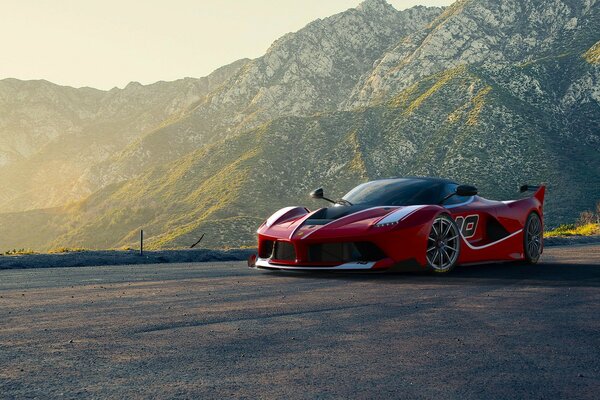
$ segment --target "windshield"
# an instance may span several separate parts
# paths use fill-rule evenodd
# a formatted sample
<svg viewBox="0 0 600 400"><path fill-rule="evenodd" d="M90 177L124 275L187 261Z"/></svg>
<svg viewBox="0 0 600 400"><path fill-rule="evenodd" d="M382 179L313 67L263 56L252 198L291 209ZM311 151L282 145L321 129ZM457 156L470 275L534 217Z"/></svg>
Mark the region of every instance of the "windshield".
<svg viewBox="0 0 600 400"><path fill-rule="evenodd" d="M356 205L361 204L377 206L401 206L427 204L438 204L442 198L444 183L429 180L409 179L384 179L365 183L358 186L346 194L342 199Z"/></svg>

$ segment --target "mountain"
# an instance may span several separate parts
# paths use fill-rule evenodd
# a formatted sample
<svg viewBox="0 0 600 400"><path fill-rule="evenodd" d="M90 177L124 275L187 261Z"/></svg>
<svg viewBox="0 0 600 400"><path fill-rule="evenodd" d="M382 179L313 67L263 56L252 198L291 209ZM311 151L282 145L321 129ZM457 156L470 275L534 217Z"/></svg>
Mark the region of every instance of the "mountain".
<svg viewBox="0 0 600 400"><path fill-rule="evenodd" d="M600 197L600 7L595 0L546 1L543 8L537 0L472 0L459 2L435 14L422 28L411 31L363 59L372 58L369 67L357 68L353 85L335 80L344 93L336 97L313 97L321 103L308 103L309 96L297 100L307 108L297 112L285 105L283 93L273 104L247 109L259 93L274 90L276 79L255 82L256 89L250 90L252 82L242 79L252 70L256 79L270 74L267 60L249 62L224 83L169 124L140 137L119 154L114 172L129 164L147 166L132 179L117 179L81 202L50 209L0 214L0 244L6 248L25 247L44 249L65 245L98 248L127 246L135 244L140 227L147 233L150 248L189 246L205 233L203 244L208 247L253 246L255 229L273 210L289 205L324 206L306 194L319 185L336 198L360 182L385 177L407 175L436 175L476 185L484 197L503 199L515 198L520 183L547 183L548 189L545 215L548 226L573 221L581 210L592 208ZM382 21L399 15L383 1L369 0L354 10L311 24L306 29L324 30L325 22L348 18ZM302 36L301 31L291 36L299 45L305 42L313 60L322 56L311 44L310 35ZM296 56L289 56L276 71L292 71ZM274 44L265 57L284 42L287 36ZM202 125L212 120L219 128ZM150 154L152 159L144 161L142 156ZM285 89L292 92L295 83ZM271 115L272 107L281 107ZM337 73L326 78L333 81Z"/></svg>
<svg viewBox="0 0 600 400"><path fill-rule="evenodd" d="M14 79L0 80L0 182L5 189L0 195L0 210L7 211L62 205L69 201L79 200L102 187L86 177L86 169L117 153L141 135L160 126L169 118L176 118L192 105L201 100L243 66L249 60L240 60L217 70L207 77L198 79L187 78L172 82L160 82L145 86L133 81L124 88L105 91L88 88L78 89L56 85L46 81L22 81Z"/></svg>
<svg viewBox="0 0 600 400"><path fill-rule="evenodd" d="M481 64L496 67L516 65L587 48L599 39L598 16L598 5L596 0L547 0L539 1L525 0L459 0L449 7L424 30L412 35L399 43L379 60L373 69L355 88L346 106L350 109L386 99L420 79L459 65L474 65Z"/></svg>
<svg viewBox="0 0 600 400"><path fill-rule="evenodd" d="M116 182L136 174L136 168L150 168L176 159L216 139L237 134L255 128L272 119L287 116L305 116L320 112L337 110L345 101L363 74L371 71L374 62L388 49L407 35L422 29L441 13L441 8L414 7L404 11L398 11L384 0L366 0L357 7L324 19L312 22L298 32L290 33L275 41L263 56L249 62L224 84L200 102L186 115L146 135L119 154L100 165L93 175L104 178L104 183ZM164 150L168 142L168 151Z"/></svg>
<svg viewBox="0 0 600 400"><path fill-rule="evenodd" d="M288 34L274 42L264 56L254 60L242 60L224 68L201 80L188 79L145 86L133 83L123 90L95 91L92 99L82 98L90 89L61 88L45 82L7 82L6 88L0 85L0 98L7 98L6 134L16 131L30 142L36 137L29 132L44 131L48 139L35 142L44 150L31 147L27 161L14 163L13 145L7 142L5 155L0 152L0 160L10 158L14 168L0 168L0 182L12 189L0 198L0 211L15 211L60 205L70 200L78 200L108 184L134 177L144 170L178 158L216 139L254 128L271 119L288 115L309 115L313 113L337 109L364 73L371 70L374 60L400 39L430 23L442 10L438 8L415 7L405 11L398 11L383 0L367 0L357 7L322 20L314 21L298 32ZM26 116L28 125L22 126L21 114ZM16 90L21 95L12 97Z"/></svg>

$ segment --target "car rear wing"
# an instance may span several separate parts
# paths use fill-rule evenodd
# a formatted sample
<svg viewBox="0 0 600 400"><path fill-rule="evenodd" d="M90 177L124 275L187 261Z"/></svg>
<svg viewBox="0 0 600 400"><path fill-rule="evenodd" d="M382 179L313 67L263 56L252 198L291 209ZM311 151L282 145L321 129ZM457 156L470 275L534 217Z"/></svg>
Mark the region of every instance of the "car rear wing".
<svg viewBox="0 0 600 400"><path fill-rule="evenodd" d="M534 192L533 197L537 198L542 204L544 202L545 192L545 185L524 185L520 186L520 193L529 192Z"/></svg>

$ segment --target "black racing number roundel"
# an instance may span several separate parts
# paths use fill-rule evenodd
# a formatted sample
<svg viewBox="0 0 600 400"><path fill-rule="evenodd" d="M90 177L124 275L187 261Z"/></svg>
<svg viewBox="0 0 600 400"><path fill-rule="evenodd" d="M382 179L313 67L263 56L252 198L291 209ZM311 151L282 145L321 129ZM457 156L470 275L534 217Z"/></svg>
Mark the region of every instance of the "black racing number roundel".
<svg viewBox="0 0 600 400"><path fill-rule="evenodd" d="M456 224L457 222L458 227L462 234L465 239L473 237L475 235L478 223L479 215L475 214L476 215L471 215L464 217L460 216L455 218Z"/></svg>

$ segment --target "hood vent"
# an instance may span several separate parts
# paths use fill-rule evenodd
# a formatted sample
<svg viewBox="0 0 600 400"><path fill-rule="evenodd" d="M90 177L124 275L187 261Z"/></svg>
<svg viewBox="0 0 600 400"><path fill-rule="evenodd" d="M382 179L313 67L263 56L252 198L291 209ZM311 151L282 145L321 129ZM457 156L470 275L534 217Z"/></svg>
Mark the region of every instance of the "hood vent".
<svg viewBox="0 0 600 400"><path fill-rule="evenodd" d="M366 210L374 207L371 205L355 205L351 206L338 206L320 209L312 215L305 221L303 225L324 225L328 223L355 213Z"/></svg>

